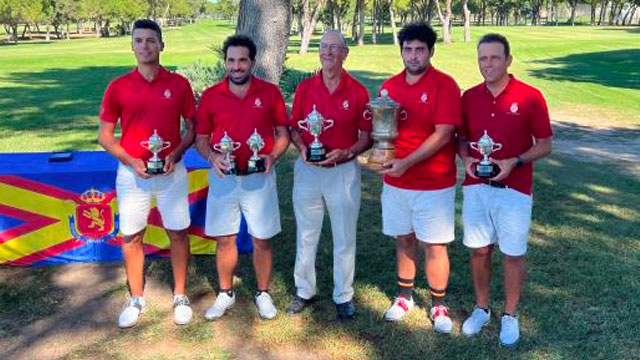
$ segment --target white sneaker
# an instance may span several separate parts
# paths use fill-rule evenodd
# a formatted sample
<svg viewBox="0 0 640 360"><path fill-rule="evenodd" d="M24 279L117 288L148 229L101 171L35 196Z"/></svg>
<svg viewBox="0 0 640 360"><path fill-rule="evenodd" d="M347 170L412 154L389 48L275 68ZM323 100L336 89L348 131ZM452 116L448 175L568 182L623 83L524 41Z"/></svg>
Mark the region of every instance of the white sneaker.
<svg viewBox="0 0 640 360"><path fill-rule="evenodd" d="M507 347L511 347L516 345L520 335L519 328L519 324L518 317L505 314L501 319L501 330L499 336L500 341L501 345Z"/></svg>
<svg viewBox="0 0 640 360"><path fill-rule="evenodd" d="M118 328L129 328L134 326L138 321L139 316L144 312L145 302L144 297L132 297L124 306L124 310L120 315L118 321Z"/></svg>
<svg viewBox="0 0 640 360"><path fill-rule="evenodd" d="M489 323L490 317L490 311L486 311L476 306L471 314L464 322L462 326L462 333L467 336L471 336L475 335L480 332L485 325Z"/></svg>
<svg viewBox="0 0 640 360"><path fill-rule="evenodd" d="M255 303L259 314L261 318L266 319L273 319L277 314L277 310L274 305L271 297L268 292L261 291L259 295L255 297Z"/></svg>
<svg viewBox="0 0 640 360"><path fill-rule="evenodd" d="M384 316L385 320L390 321L401 321L408 312L414 307L414 303L413 299L407 299L402 296L398 296L394 298L394 299L392 304L386 312Z"/></svg>
<svg viewBox="0 0 640 360"><path fill-rule="evenodd" d="M220 292L215 301L211 307L206 311L205 316L206 320L214 320L218 319L223 316L226 310L232 308L235 303L235 292L232 293L232 296L229 296L227 292Z"/></svg>
<svg viewBox="0 0 640 360"><path fill-rule="evenodd" d="M189 323L192 318L193 312L189 305L190 303L188 297L183 294L175 295L173 299L173 307L174 315L173 319L176 325L185 325Z"/></svg>
<svg viewBox="0 0 640 360"><path fill-rule="evenodd" d="M436 332L441 333L450 333L452 329L452 321L449 316L447 308L443 305L437 305L432 307L430 311L430 317L433 322L433 327Z"/></svg>

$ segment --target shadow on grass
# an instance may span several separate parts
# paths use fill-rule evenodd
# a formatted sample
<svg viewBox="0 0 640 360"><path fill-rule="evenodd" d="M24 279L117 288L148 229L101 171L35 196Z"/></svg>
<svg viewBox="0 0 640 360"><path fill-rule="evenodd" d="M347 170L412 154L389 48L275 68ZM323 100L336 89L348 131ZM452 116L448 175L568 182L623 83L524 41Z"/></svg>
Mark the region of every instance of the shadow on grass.
<svg viewBox="0 0 640 360"><path fill-rule="evenodd" d="M640 56L640 49L627 49L579 54L573 54L562 57L531 61L536 64L550 65L543 69L530 70L530 74L538 78L556 81L573 81L594 83L609 87L614 87L634 89L640 89L640 64L637 60Z"/></svg>
<svg viewBox="0 0 640 360"><path fill-rule="evenodd" d="M19 132L25 136L43 137L64 132L88 132L92 135L83 140L74 140L57 145L69 149L86 149L94 147L98 124L97 115L104 92L109 82L119 76L131 71L132 67L119 67L98 66L73 69L50 69L42 72L28 73L9 73L2 76L1 80L11 85L0 87L0 106L3 115L0 119L0 133L8 134Z"/></svg>

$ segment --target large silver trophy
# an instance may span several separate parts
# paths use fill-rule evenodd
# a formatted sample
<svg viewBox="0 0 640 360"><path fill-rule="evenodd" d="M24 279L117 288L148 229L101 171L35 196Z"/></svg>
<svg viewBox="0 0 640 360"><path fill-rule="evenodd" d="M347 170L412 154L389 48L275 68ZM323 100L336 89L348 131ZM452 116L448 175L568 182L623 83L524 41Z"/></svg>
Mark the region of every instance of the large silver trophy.
<svg viewBox="0 0 640 360"><path fill-rule="evenodd" d="M364 119L373 121L373 128L371 136L374 141L373 147L366 161L361 161L364 166L370 169L378 171L383 169L383 164L394 158L395 158L395 149L392 143L394 139L398 136L398 126L397 119L405 120L407 116L406 111L401 109L399 104L389 97L387 89L382 89L379 97L369 102L366 109L363 114Z"/></svg>
<svg viewBox="0 0 640 360"><path fill-rule="evenodd" d="M154 175L164 173L164 169L165 161L158 156L159 153L171 146L171 143L168 141L164 141L158 134L156 129L154 129L154 132L147 141L142 141L140 144L142 147L150 151L154 155L146 162L146 173Z"/></svg>
<svg viewBox="0 0 640 360"><path fill-rule="evenodd" d="M489 156L494 152L499 150L502 148L502 144L494 142L492 138L488 135L486 129L483 136L476 142L469 143L469 146L480 153L483 157L483 159L475 165L474 172L475 175L480 178L494 178L500 171L499 167L489 160Z"/></svg>
<svg viewBox="0 0 640 360"><path fill-rule="evenodd" d="M257 129L254 129L254 133L251 135L247 141L248 146L253 153L248 160L247 169L247 173L254 173L263 172L266 170L264 162L264 159L259 156L258 153L265 145L263 138L257 133Z"/></svg>
<svg viewBox="0 0 640 360"><path fill-rule="evenodd" d="M314 141L310 145L307 150L307 161L312 162L319 162L325 160L327 151L323 144L319 140L319 135L334 125L334 120L326 119L316 110L316 105L313 105L313 109L311 113L309 113L305 119L298 121L298 126L307 131L314 137Z"/></svg>
<svg viewBox="0 0 640 360"><path fill-rule="evenodd" d="M222 172L227 175L237 175L237 166L235 160L235 156L232 155L233 151L237 150L241 145L239 142L234 142L228 135L226 131L224 134L219 143L213 145L213 149L225 155L225 159L229 164L228 168Z"/></svg>

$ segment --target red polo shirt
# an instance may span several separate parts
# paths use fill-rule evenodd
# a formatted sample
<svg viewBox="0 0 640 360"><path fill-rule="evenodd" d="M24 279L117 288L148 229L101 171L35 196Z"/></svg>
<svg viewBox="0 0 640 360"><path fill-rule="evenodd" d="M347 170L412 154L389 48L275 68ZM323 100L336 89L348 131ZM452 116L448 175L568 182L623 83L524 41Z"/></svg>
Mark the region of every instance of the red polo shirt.
<svg viewBox="0 0 640 360"><path fill-rule="evenodd" d="M533 146L533 138L547 138L553 135L546 101L540 91L516 79L510 74L510 80L506 87L497 97L493 96L484 83L478 85L466 91L463 96L463 134L471 141L478 141L486 129L489 136L497 143L501 143L503 147L490 156L496 159L505 159L515 157L525 152ZM527 163L520 167L514 168L507 178L501 181L506 185L525 194L532 194L532 163ZM488 182L486 180L474 179L467 175L462 186ZM483 157L476 151L470 148L468 153L479 159Z"/></svg>
<svg viewBox="0 0 640 360"><path fill-rule="evenodd" d="M197 113L196 134L210 134L212 145L220 142L226 131L233 141L241 144L238 150L232 152L236 159L238 169L242 171L246 170L247 162L252 153L248 146L247 141L256 128L266 144L259 154L271 154L275 141L274 131L276 126L288 126L289 121L283 97L279 89L274 85L252 75L250 86L245 97L241 99L229 90L229 81L227 76L219 83L209 88L202 94Z"/></svg>
<svg viewBox="0 0 640 360"><path fill-rule="evenodd" d="M112 81L106 89L100 111L99 118L104 122L116 123L120 118L122 131L120 144L128 154L134 158L147 160L153 155L150 151L142 147L140 143L147 140L157 130L159 136L171 143L170 147L162 151L159 156L163 158L176 148L181 141L180 128L180 117L191 119L195 117L195 102L193 92L189 83L185 78L160 67L157 76L149 82L135 69L131 72Z"/></svg>
<svg viewBox="0 0 640 360"><path fill-rule="evenodd" d="M427 138L435 132L435 126L441 124L457 126L461 125L461 108L460 91L454 79L448 75L430 66L427 71L418 82L412 85L406 82L406 70L384 82L381 88L387 90L391 98L400 104L407 114L406 120L398 120L398 136L393 142L396 152L396 158L404 158L420 147ZM436 190L454 186L456 181L455 144L453 136L451 140L432 156L412 166L401 177L384 176L384 182L390 185L411 190Z"/></svg>
<svg viewBox="0 0 640 360"><path fill-rule="evenodd" d="M312 112L314 104L319 113L326 119L334 120L334 125L320 135L319 141L324 144L328 151L335 149L347 149L357 142L359 135L359 130L371 132L373 123L364 119L363 113L369 100L369 95L365 87L343 69L341 79L335 91L331 94L323 81L321 71L315 76L305 80L298 85L296 91L292 109L291 126L295 129L299 128L298 121L305 119L308 114ZM309 132L302 130L302 139L307 147L314 138Z"/></svg>

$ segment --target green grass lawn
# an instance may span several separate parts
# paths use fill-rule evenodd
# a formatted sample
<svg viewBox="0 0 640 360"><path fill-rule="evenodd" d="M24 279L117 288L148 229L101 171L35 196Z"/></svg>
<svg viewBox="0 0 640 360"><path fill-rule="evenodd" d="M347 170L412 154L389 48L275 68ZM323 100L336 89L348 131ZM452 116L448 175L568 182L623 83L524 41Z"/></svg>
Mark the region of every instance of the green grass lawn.
<svg viewBox="0 0 640 360"><path fill-rule="evenodd" d="M124 332L111 332L101 340L64 356L68 359L127 359L139 345L161 349L140 359L175 358L162 350L165 343L176 347L176 358L194 359L229 358L233 355L216 343L217 336L236 336L267 352L286 349L307 351L328 358L361 359L628 359L640 359L640 223L639 178L623 175L614 166L598 165L555 154L536 165L535 200L528 258L528 278L520 309L523 340L516 349L502 349L497 342L499 315L502 310L500 258L494 257L495 268L492 294L493 320L483 334L470 340L460 334L461 323L473 308L473 290L469 277L468 252L461 243L461 225L458 217L456 239L450 248L451 272L448 301L455 327L452 336L435 335L427 319L428 291L423 271L418 272L416 295L418 306L402 324L386 324L381 318L395 289L394 242L381 234L379 176L363 172L363 197L359 224L356 275L357 320L349 323L337 323L331 297L331 241L327 216L317 257L319 300L312 310L293 320L280 314L274 321L257 321L250 301L255 281L249 256L240 256L237 290L242 303L220 322L207 323L198 312L192 324L182 328L167 326L171 314L151 308L137 328ZM127 38L74 40L0 47L0 152L96 148L97 110L107 82L132 68L134 61ZM474 42L483 32L501 31L511 39L515 61L511 71L544 91L556 120L570 119L592 123L595 118L608 125L624 128L640 128L640 67L636 28L540 27L486 28L473 28ZM67 295L55 288L50 280L56 268L33 270L29 278L0 280L0 342L19 333L22 327L56 312L74 310L60 307ZM295 223L291 205L292 168L295 152L290 150L278 167L278 183L283 232L274 239L274 276L272 290L277 307L282 312L294 294L292 272L295 255ZM167 32L163 63L171 69L197 60L214 61L209 45L220 42L234 30L230 23L204 22ZM384 79L402 69L398 48L388 44L353 47L346 65L373 92ZM475 45L458 42L448 46L436 45L435 65L452 74L464 89L480 81L475 61ZM197 256L191 262L188 294L197 301L217 287L213 257ZM299 41L293 37L287 65L293 71L307 72L317 67L317 54L299 55L294 52ZM168 259L150 261L148 276L170 285L171 270ZM98 296L124 298L124 286L114 283L114 288ZM454 39L461 39L460 29L455 28ZM460 191L456 209L460 213Z"/></svg>
<svg viewBox="0 0 640 360"><path fill-rule="evenodd" d="M460 28L454 28L454 43L447 46L436 44L435 65L454 76L462 88L467 88L481 81L475 61L475 42L484 32L497 31L505 33L511 41L515 60L511 70L518 77L542 89L548 99L554 120L586 121L623 127L638 127L640 123L640 51L637 46L638 30L633 28L549 27L517 27L499 28L473 28L473 43L462 44ZM98 107L104 90L110 80L130 70L135 64L128 37L102 39L91 38L47 43L39 42L0 46L0 152L97 148L95 137ZM213 44L220 44L225 37L234 31L231 23L210 21L165 32L166 49L161 62L172 69L197 61L212 62L216 55L208 48ZM399 53L388 33L381 38L385 44L353 47L345 66L374 92L382 81L403 69ZM299 38L293 35L287 65L293 71L310 71L318 68L317 41L312 46L312 54L298 55Z"/></svg>

